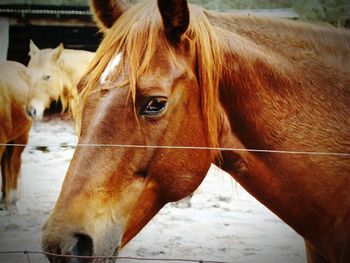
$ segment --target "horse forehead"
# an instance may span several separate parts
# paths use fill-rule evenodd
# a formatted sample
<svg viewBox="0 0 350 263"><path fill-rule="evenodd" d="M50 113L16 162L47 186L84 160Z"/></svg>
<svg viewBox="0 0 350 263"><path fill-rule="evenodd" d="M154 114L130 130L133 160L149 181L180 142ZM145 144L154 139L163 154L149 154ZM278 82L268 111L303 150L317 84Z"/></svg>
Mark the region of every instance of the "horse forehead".
<svg viewBox="0 0 350 263"><path fill-rule="evenodd" d="M33 83L33 84L37 81L42 81L44 76L47 75L54 76L58 76L58 72L53 68L48 66L33 66L35 67L28 68L28 70L31 80ZM52 81L53 78L49 79Z"/></svg>
<svg viewBox="0 0 350 263"><path fill-rule="evenodd" d="M150 71L146 73L139 77L138 82L139 89L140 88L144 90L151 89L152 89L156 87L162 87L167 88L171 87L171 84L178 74L174 74L174 72L168 72L160 69L155 71Z"/></svg>
<svg viewBox="0 0 350 263"><path fill-rule="evenodd" d="M154 87L161 87L165 86L168 87L172 82L176 78L180 76L184 73L185 69L181 63L176 63L168 57L158 54L161 56L154 56L149 63L149 65L145 71L138 78L138 84L141 88L143 87L147 88ZM121 53L116 53L113 57L108 63L105 68L101 74L100 79L100 84L103 85L107 83L109 78L112 76L116 68L122 60L123 56ZM121 75L116 79L123 79L127 75ZM125 60L127 66L127 57Z"/></svg>
<svg viewBox="0 0 350 263"><path fill-rule="evenodd" d="M159 58L156 56L150 63L150 65L146 71L139 77L138 82L141 87L147 88L152 87L170 87L174 80L185 74L186 68L184 64L179 61L175 62L168 58Z"/></svg>
<svg viewBox="0 0 350 263"><path fill-rule="evenodd" d="M31 57L30 62L29 60L28 67L31 68L41 68L45 66L51 65L55 65L54 60L53 62L51 51L49 50L44 50L41 50Z"/></svg>

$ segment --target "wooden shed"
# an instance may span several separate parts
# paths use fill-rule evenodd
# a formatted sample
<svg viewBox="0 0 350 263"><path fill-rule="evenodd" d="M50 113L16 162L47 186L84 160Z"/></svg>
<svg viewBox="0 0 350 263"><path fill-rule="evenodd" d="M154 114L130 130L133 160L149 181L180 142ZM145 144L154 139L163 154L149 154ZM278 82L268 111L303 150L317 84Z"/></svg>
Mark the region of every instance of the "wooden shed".
<svg viewBox="0 0 350 263"><path fill-rule="evenodd" d="M29 42L31 38L39 48L53 48L63 43L65 48L76 49L82 49L92 51L96 51L98 45L102 37L95 26L89 9L87 0L0 0L0 5L1 49L7 51L7 59L17 61L27 65L29 58L28 54L29 48Z"/></svg>

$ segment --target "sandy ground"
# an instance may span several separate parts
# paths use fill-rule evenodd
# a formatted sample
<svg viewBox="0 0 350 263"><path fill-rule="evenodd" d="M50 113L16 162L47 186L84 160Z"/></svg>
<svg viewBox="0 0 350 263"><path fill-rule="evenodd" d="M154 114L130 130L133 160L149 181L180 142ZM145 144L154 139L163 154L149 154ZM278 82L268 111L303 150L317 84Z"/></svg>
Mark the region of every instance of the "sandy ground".
<svg viewBox="0 0 350 263"><path fill-rule="evenodd" d="M169 204L161 210L157 216L121 251L120 256L126 256L163 259L169 258L212 260L239 263L293 263L306 262L303 241L301 237L263 206L232 180L230 176L213 166L208 175L191 200L191 208L180 205ZM76 142L72 123L55 118L37 124L32 128L29 143L33 145L49 145L49 147L40 148L33 146L28 146L23 155L22 173L19 185L19 200L16 205L16 209L9 211L0 211L0 252L18 250L33 250L40 251L41 226L46 219L59 193L63 179L75 148L66 146ZM23 263L28 262L25 254L0 254L0 263ZM30 262L48 262L43 256L37 255L30 255ZM142 262L135 260L118 260L118 262Z"/></svg>

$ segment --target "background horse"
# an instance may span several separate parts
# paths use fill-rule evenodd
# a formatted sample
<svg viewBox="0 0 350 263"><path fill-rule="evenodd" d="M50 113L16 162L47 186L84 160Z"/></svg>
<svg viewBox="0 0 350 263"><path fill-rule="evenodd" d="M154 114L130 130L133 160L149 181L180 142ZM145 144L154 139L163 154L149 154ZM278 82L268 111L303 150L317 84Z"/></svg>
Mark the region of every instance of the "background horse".
<svg viewBox="0 0 350 263"><path fill-rule="evenodd" d="M87 68L95 53L89 51L79 50L64 49L62 43L56 49L44 49L40 50L34 43L33 41L30 41L30 52L29 50L30 59L28 66L32 80L31 94L28 109L32 117L36 120L41 120L44 114L44 110L50 107L51 102L60 100L62 105L62 112L66 110L70 104L74 118L74 112L76 97L77 94L75 88L76 81L79 80Z"/></svg>
<svg viewBox="0 0 350 263"><path fill-rule="evenodd" d="M32 123L31 119L27 114L25 109L28 98L30 81L26 67L19 63L10 61L0 62L0 145L1 172L2 176L2 202L6 209L9 204L14 204L17 198L16 193L17 185L21 164L21 155L25 147L23 146L6 146L7 143L27 145L29 131Z"/></svg>
<svg viewBox="0 0 350 263"><path fill-rule="evenodd" d="M124 2L108 1L92 1L95 17L103 27L105 36L87 73L78 86L82 99L80 145L92 144L96 147L77 147L66 175L59 198L44 227L42 244L45 251L79 255L113 255L139 232L148 221L168 202L179 200L194 191L204 178L212 161L218 163L238 181L243 187L305 238L309 262L346 262L350 257L350 174L349 143L350 33L345 30L296 22L209 12L195 6L188 7L186 0L172 1L146 1L129 8Z"/></svg>

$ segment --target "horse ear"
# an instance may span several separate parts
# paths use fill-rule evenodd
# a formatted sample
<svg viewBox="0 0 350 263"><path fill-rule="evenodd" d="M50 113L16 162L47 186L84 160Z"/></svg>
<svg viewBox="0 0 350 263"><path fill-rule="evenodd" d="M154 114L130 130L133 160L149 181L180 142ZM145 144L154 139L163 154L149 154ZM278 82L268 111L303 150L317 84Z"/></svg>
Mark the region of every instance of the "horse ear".
<svg viewBox="0 0 350 263"><path fill-rule="evenodd" d="M29 48L29 53L28 53L30 57L33 57L36 53L40 51L40 50L35 44L32 40L33 39L30 39Z"/></svg>
<svg viewBox="0 0 350 263"><path fill-rule="evenodd" d="M99 28L103 30L111 28L116 20L130 7L129 3L123 0L91 0L90 3L90 9L93 13L93 17Z"/></svg>
<svg viewBox="0 0 350 263"><path fill-rule="evenodd" d="M169 40L175 43L178 43L183 35L187 29L189 25L190 18L189 14L189 10L187 0L158 0L158 7L160 11L162 17L165 33L168 39Z"/></svg>
<svg viewBox="0 0 350 263"><path fill-rule="evenodd" d="M55 62L56 61L59 59L64 48L63 43L60 43L59 46L58 46L54 49L53 50L52 54L52 58Z"/></svg>

